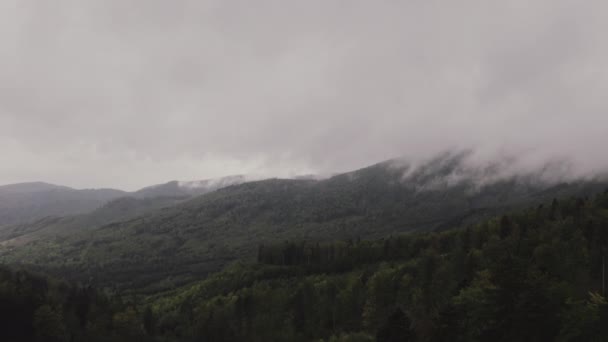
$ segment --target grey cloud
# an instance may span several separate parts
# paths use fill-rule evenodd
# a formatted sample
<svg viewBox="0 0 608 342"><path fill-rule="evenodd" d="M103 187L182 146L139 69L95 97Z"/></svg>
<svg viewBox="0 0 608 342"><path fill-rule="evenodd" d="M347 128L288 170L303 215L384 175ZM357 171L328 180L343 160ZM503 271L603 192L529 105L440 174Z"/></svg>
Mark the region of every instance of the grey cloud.
<svg viewBox="0 0 608 342"><path fill-rule="evenodd" d="M602 150L608 135L608 105L604 99L608 89L608 44L604 38L608 25L602 16L608 8L603 1L461 1L255 1L82 1L70 0L51 2L8 0L0 4L0 153L3 157L0 183L40 179L75 186L112 186L130 189L171 179L198 179L240 173L287 175L343 171L401 155L415 161L449 149L473 148L481 160L516 154L527 165L542 165L548 160L569 159L578 174L601 171L608 166L608 158Z"/></svg>

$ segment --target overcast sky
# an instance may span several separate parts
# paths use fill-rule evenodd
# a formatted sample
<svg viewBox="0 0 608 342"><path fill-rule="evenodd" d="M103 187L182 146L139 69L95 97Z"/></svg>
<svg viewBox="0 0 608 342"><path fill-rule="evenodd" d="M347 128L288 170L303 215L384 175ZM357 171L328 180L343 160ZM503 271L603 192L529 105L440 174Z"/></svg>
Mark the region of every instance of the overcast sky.
<svg viewBox="0 0 608 342"><path fill-rule="evenodd" d="M580 170L597 171L608 165L608 1L513 1L435 1L429 0L393 1L320 1L86 0L51 1L1 0L0 11L0 183L39 180L79 187L114 187L130 189L174 179L200 179L240 173L281 176L344 171L398 156L420 159L451 148L475 148L483 156L522 155L535 159L570 158Z"/></svg>

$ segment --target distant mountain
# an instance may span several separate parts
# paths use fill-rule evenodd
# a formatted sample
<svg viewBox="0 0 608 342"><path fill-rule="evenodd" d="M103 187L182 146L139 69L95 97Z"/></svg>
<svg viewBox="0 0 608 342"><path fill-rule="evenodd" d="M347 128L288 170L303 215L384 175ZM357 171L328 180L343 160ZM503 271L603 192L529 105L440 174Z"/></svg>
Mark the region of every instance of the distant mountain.
<svg viewBox="0 0 608 342"><path fill-rule="evenodd" d="M120 198L132 197L143 201L122 200L119 205L133 204L138 209L131 211L129 215L118 216L109 221L104 219L104 223L136 215L151 209L159 209L158 203L176 203L175 198L182 200L207 193L228 186L243 183L248 179L244 176L231 176L222 178L199 181L183 182L174 181L163 184L147 187L134 192L128 192L112 189L91 189L79 190L68 187L39 182L15 184L0 186L0 227L29 224L50 217L63 217L86 214L102 207L109 202ZM150 205L145 211L139 207L143 205ZM160 201L150 201L158 197ZM110 219L110 214L104 216Z"/></svg>
<svg viewBox="0 0 608 342"><path fill-rule="evenodd" d="M4 185L0 186L0 193L4 193L6 194L11 193L15 194L32 193L48 191L53 190L70 190L70 188L42 182L26 182L28 183L23 183Z"/></svg>
<svg viewBox="0 0 608 342"><path fill-rule="evenodd" d="M14 246L22 245L41 238L55 238L72 234L92 230L99 227L110 224L131 219L154 211L155 210L175 205L190 198L191 197L164 197L146 198L122 197L112 200L101 207L89 213L71 216L59 217L51 216L29 223L4 226L0 231L0 245L7 244Z"/></svg>
<svg viewBox="0 0 608 342"><path fill-rule="evenodd" d="M125 222L118 222L85 232L54 239L40 239L18 248L8 242L0 251L0 261L40 265L76 279L92 281L105 286L110 284L133 287L143 287L161 280L172 279L157 286L169 286L217 270L232 260L252 258L260 244L293 239L319 241L330 239L383 238L400 232L440 230L476 222L491 216L523 207L574 195L583 196L604 190L608 184L599 180L549 181L543 176L547 171L505 176L498 167L470 168L464 155L444 155L416 167L396 160L385 162L323 180L304 179L300 180L275 179L245 183L224 188Z"/></svg>
<svg viewBox="0 0 608 342"><path fill-rule="evenodd" d="M108 189L94 189L78 190L63 186L59 186L45 183L21 183L9 185L0 186L0 226L16 224L34 221L50 216L61 216L74 215L94 210L111 200L128 194L120 190Z"/></svg>

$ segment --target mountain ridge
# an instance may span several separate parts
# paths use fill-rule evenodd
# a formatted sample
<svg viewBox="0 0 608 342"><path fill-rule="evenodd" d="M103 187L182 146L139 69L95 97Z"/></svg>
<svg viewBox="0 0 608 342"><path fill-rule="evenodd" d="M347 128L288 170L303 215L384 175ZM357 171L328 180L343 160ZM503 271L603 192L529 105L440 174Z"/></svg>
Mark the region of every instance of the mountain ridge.
<svg viewBox="0 0 608 342"><path fill-rule="evenodd" d="M539 183L532 178L512 177L478 186L469 180L447 181L462 165L462 158L454 158L432 164L418 173L389 166L386 162L322 180L271 179L244 183L223 188L140 216L62 237L37 240L19 247L5 245L0 251L0 261L44 266L80 281L92 281L103 286L144 287L164 279L173 279L158 286L169 286L216 271L232 260L252 258L259 244L296 239L319 241L331 239L380 238L403 232L442 230L449 227L469 224L505 212L559 198L597 193L608 187L606 182L583 180L551 184Z"/></svg>
<svg viewBox="0 0 608 342"><path fill-rule="evenodd" d="M0 186L0 227L19 225L33 223L46 217L60 217L87 214L99 209L114 200L126 197L131 197L144 200L155 198L163 198L192 197L216 190L222 187L237 184L246 181L246 176L229 176L216 179L188 182L181 182L191 186L182 186L178 180L147 187L131 192L109 188L74 189L70 187L43 182L29 182L9 184Z"/></svg>

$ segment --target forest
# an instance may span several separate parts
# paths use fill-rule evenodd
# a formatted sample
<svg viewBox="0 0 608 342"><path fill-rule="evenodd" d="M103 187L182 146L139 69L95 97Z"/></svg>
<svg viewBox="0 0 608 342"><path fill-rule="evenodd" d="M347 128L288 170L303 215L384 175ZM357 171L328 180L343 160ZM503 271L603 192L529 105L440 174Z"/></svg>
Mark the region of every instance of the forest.
<svg viewBox="0 0 608 342"><path fill-rule="evenodd" d="M353 239L325 242L298 240L259 245L256 263L237 262L199 282L156 294L133 294L107 293L19 270L3 269L0 275L0 325L8 341L325 341L605 341L608 334L608 303L606 299L605 254L608 247L608 195L608 191L595 196L560 199L495 217L479 223L442 231L401 234L382 239Z"/></svg>

